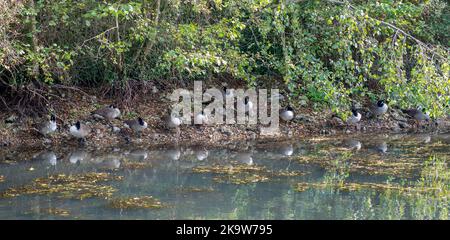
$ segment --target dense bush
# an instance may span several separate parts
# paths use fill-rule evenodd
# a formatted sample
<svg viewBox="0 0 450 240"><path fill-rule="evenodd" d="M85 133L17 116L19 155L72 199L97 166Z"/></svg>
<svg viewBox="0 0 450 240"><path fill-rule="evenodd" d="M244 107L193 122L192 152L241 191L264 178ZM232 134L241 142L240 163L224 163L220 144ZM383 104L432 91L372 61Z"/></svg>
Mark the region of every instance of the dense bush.
<svg viewBox="0 0 450 240"><path fill-rule="evenodd" d="M336 112L347 112L352 102L368 99L384 98L401 107L425 107L434 117L443 114L450 100L449 59L450 35L450 7L444 0L410 0L400 1L388 0L370 1L256 0L231 1L223 0L160 0L120 1L72 0L30 0L26 1L0 1L0 77L4 85L12 89L37 81L49 85L58 84L96 87L107 84L121 88L130 80L163 82L170 81L186 83L195 79L228 78L240 79L250 85L262 86L275 84L289 93L292 101L306 99L318 106L330 106Z"/></svg>

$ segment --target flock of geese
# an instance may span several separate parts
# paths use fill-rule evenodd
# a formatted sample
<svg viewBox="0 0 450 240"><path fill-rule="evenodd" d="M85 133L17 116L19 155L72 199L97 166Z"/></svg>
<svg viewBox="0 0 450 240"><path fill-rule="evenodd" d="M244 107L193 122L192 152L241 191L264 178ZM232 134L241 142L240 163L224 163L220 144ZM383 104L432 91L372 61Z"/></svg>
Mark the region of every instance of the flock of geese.
<svg viewBox="0 0 450 240"><path fill-rule="evenodd" d="M109 105L109 106L101 108L93 112L92 111L92 116L97 119L105 120L110 121L114 119L119 118L121 114L120 110L114 105ZM69 133L75 138L80 140L80 142L84 142L87 136L92 132L89 126L78 121L75 124L69 127ZM45 136L46 136L56 131L57 129L56 117L52 114L49 120L39 124L35 124L35 129L40 133ZM140 116L136 119L128 120L123 121L124 127L131 129L138 134L148 127L148 124ZM181 123L179 119L172 118L168 119L169 127L178 127Z"/></svg>
<svg viewBox="0 0 450 240"><path fill-rule="evenodd" d="M112 120L117 119L121 116L121 111L114 105L110 105L99 109L91 113L94 118L111 122ZM92 130L89 126L78 121L75 124L69 127L69 134L80 141L80 143L84 143L86 138L91 134ZM57 125L56 118L52 113L50 119L41 123L35 124L35 129L44 136L51 134L57 130ZM130 129L140 136L141 132L149 126L140 116L137 119L127 120L123 122L124 127ZM384 100L379 100L376 104L372 104L369 108L370 113L376 118L377 118L385 114L388 110L388 106ZM167 129L176 129L179 135L179 127L183 122L182 118L171 114L168 114L163 120ZM423 109L408 109L402 111L418 122L426 120L427 122L430 118ZM280 110L279 116L283 121L288 122L293 120L295 116L294 109L289 105L286 107ZM352 107L351 112L352 112L351 116L347 118L347 124L354 125L360 122L362 117L361 113L354 107ZM208 123L208 117L203 111L194 116L194 123L197 122ZM245 112L250 112L254 107L248 96L244 98ZM231 94L229 89L224 88L224 94Z"/></svg>

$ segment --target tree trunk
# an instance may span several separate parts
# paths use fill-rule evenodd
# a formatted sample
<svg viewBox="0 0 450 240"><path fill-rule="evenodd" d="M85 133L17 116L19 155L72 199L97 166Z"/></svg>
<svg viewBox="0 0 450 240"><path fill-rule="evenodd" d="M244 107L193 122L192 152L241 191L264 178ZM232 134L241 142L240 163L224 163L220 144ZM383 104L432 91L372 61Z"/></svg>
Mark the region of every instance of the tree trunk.
<svg viewBox="0 0 450 240"><path fill-rule="evenodd" d="M37 24L36 15L34 14L31 16L29 16L30 23L29 27L31 35L30 44L32 46L33 52L37 53L38 44L38 40L36 35L37 29ZM33 64L31 76L36 80L39 78L39 64L36 62L35 62L31 64ZM30 8L34 10L36 10L35 6L35 2L36 1L32 0L30 2Z"/></svg>

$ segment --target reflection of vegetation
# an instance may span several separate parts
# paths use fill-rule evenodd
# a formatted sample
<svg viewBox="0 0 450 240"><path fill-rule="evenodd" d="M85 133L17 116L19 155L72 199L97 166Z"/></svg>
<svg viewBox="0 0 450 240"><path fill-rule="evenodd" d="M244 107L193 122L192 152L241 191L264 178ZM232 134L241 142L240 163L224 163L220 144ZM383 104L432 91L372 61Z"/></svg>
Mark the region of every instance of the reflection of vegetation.
<svg viewBox="0 0 450 240"><path fill-rule="evenodd" d="M4 176L0 175L0 182L3 182L5 180Z"/></svg>
<svg viewBox="0 0 450 240"><path fill-rule="evenodd" d="M440 191L435 191L438 196L446 197L450 196L450 171L447 163L445 159L438 158L435 156L431 157L425 162L424 167L421 173L421 177L416 184L417 187L438 189Z"/></svg>
<svg viewBox="0 0 450 240"><path fill-rule="evenodd" d="M349 183L344 181L348 177L348 173L339 167L330 175L326 175L324 181L320 183L300 183L296 186L298 191L304 191L310 188L317 188L322 189L330 187L348 191L356 191L366 189L381 191L392 191L400 193L405 193L409 195L416 194L432 194L437 197L441 197L445 198L450 197L450 170L448 169L446 161L435 157L430 157L422 171L421 177L418 181L404 184L389 183Z"/></svg>
<svg viewBox="0 0 450 240"><path fill-rule="evenodd" d="M134 209L141 208L154 209L158 209L164 207L164 206L160 201L156 199L151 196L143 196L141 197L135 197L127 198L115 199L110 202L110 206L113 208L122 209Z"/></svg>
<svg viewBox="0 0 450 240"><path fill-rule="evenodd" d="M0 197L15 197L28 194L36 194L40 195L57 194L63 198L82 199L94 197L107 198L111 197L116 190L116 189L111 186L100 184L97 183L123 179L119 176L112 176L107 173L85 173L87 174L73 175L68 175L62 174L51 176L47 178L37 178L30 184L17 188L10 188L0 194Z"/></svg>
<svg viewBox="0 0 450 240"><path fill-rule="evenodd" d="M214 181L220 183L243 184L262 182L266 182L275 177L288 177L301 176L307 173L296 171L289 171L283 170L279 171L269 170L262 166L254 165L251 166L243 164L236 164L234 165L223 166L219 165L209 166L205 166L193 168L193 173L209 173L218 174L220 175L213 178Z"/></svg>
<svg viewBox="0 0 450 240"><path fill-rule="evenodd" d="M245 219L249 217L247 217L253 202L251 201L250 201L252 193L255 189L255 185L252 185L244 187L239 187L236 191L233 199L232 200L233 205L235 206L234 210L230 213L230 219Z"/></svg>
<svg viewBox="0 0 450 240"><path fill-rule="evenodd" d="M353 155L349 152L343 152L342 154L331 161L332 164L324 178L326 183L333 184L342 185L345 180L349 175L349 164L348 160Z"/></svg>
<svg viewBox="0 0 450 240"><path fill-rule="evenodd" d="M403 181L396 183L391 180L384 183L364 182L347 182L343 181L339 174L333 175L328 175L323 182L307 183L309 182L298 183L295 188L298 192L313 191L322 191L328 189L334 189L342 191L351 191L355 194L362 193L364 197L357 201L362 204L359 209L355 210L355 215L349 217L366 219L370 218L397 219L403 218L426 219L448 219L449 215L450 181L450 170L445 159L440 157L432 156L425 162L420 175L420 179L413 181ZM378 204L372 204L378 200Z"/></svg>
<svg viewBox="0 0 450 240"><path fill-rule="evenodd" d="M336 139L325 139L317 140L311 149L310 154L297 156L296 162L302 164L316 164L328 170L336 168L336 159L345 158L345 153L349 154L343 164L349 173L355 173L371 175L388 176L393 176L407 178L414 178L419 170L420 171L424 164L423 159L428 158L430 152L439 157L445 157L448 153L447 152L448 145L444 144L440 141L436 141L424 144L422 142L418 143L416 139L411 140L407 137L398 137L400 138L389 141L389 144L396 146L396 149L392 149L388 154L378 154L370 148L381 139L368 139L363 142L363 146L369 147L356 152L350 152L346 149L340 146L335 144Z"/></svg>

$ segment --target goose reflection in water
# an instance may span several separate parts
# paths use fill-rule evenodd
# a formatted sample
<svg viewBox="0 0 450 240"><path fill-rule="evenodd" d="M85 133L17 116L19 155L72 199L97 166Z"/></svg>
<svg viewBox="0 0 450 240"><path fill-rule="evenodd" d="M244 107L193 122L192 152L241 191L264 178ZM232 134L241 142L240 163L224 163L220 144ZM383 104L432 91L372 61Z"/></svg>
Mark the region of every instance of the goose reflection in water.
<svg viewBox="0 0 450 240"><path fill-rule="evenodd" d="M113 154L108 154L108 155L97 157L96 159L92 160L99 165L97 166L102 169L107 169L112 170L120 168L121 164L120 156Z"/></svg>
<svg viewBox="0 0 450 240"><path fill-rule="evenodd" d="M427 144L431 142L431 136L427 134L423 134L425 135L419 135L416 137L417 141L421 142L422 143Z"/></svg>
<svg viewBox="0 0 450 240"><path fill-rule="evenodd" d="M57 157L53 151L44 151L38 154L33 157L33 160L46 163L46 164L50 164L51 166L55 166L57 163Z"/></svg>
<svg viewBox="0 0 450 240"><path fill-rule="evenodd" d="M147 159L148 157L148 151L144 149L135 149L129 152L125 153L126 157L132 160L141 161L143 161Z"/></svg>
<svg viewBox="0 0 450 240"><path fill-rule="evenodd" d="M388 146L386 142L385 141L381 141L381 142L376 143L374 149L377 152L383 154L387 153L388 149Z"/></svg>
<svg viewBox="0 0 450 240"><path fill-rule="evenodd" d="M359 140L353 139L348 139L343 142L344 148L345 148L352 151L358 151L362 148L362 144Z"/></svg>
<svg viewBox="0 0 450 240"><path fill-rule="evenodd" d="M82 149L77 149L72 152L69 157L69 162L73 164L79 164L85 162L89 160L89 154L86 150Z"/></svg>
<svg viewBox="0 0 450 240"><path fill-rule="evenodd" d="M204 149L196 149L194 152L197 160L199 161L203 161L208 158L209 152L208 150Z"/></svg>
<svg viewBox="0 0 450 240"><path fill-rule="evenodd" d="M235 159L240 163L244 164L249 165L249 166L254 164L253 160L252 153L248 152L240 152L236 154Z"/></svg>
<svg viewBox="0 0 450 240"><path fill-rule="evenodd" d="M165 155L165 157L169 158L171 160L179 160L181 156L181 150L178 148L173 148L166 150Z"/></svg>
<svg viewBox="0 0 450 240"><path fill-rule="evenodd" d="M279 147L279 151L282 155L287 156L292 156L294 152L294 148L292 144L286 143L288 144L284 144Z"/></svg>

